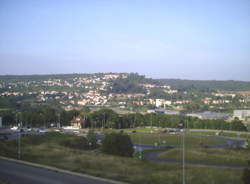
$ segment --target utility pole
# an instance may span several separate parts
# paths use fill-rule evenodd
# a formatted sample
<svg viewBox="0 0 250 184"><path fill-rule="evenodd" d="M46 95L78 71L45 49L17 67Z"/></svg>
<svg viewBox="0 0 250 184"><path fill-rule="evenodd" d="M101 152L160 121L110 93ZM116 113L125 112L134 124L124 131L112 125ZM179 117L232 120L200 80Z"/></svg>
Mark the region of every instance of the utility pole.
<svg viewBox="0 0 250 184"><path fill-rule="evenodd" d="M187 183L185 181L185 125L183 120L181 120L179 124L179 128L182 128L182 147L183 149L182 152L183 150L182 155L182 184L183 184Z"/></svg>
<svg viewBox="0 0 250 184"><path fill-rule="evenodd" d="M61 113L59 111L59 123L58 128L61 128Z"/></svg>
<svg viewBox="0 0 250 184"><path fill-rule="evenodd" d="M17 115L17 111L16 113L16 118L15 116L16 120L16 126L18 127Z"/></svg>
<svg viewBox="0 0 250 184"><path fill-rule="evenodd" d="M159 148L161 144L161 134L160 123L160 119L158 122L158 131L159 131L158 136Z"/></svg>
<svg viewBox="0 0 250 184"><path fill-rule="evenodd" d="M20 160L21 154L21 129L19 130L18 143L18 160Z"/></svg>
<svg viewBox="0 0 250 184"><path fill-rule="evenodd" d="M22 159L21 158L21 134L22 126L22 122L21 120L20 127L18 137L18 160Z"/></svg>
<svg viewBox="0 0 250 184"><path fill-rule="evenodd" d="M183 165L182 163L183 167L183 182L181 183L185 184L185 131L183 128L183 137L182 135L183 139Z"/></svg>
<svg viewBox="0 0 250 184"><path fill-rule="evenodd" d="M151 117L151 132L149 133L152 133L152 120L153 122L152 117L152 112L150 113Z"/></svg>

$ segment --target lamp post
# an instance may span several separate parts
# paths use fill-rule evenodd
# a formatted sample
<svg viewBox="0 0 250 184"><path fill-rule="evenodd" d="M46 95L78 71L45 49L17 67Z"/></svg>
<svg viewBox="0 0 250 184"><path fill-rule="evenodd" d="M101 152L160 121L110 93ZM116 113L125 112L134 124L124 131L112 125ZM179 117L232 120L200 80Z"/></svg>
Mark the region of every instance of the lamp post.
<svg viewBox="0 0 250 184"><path fill-rule="evenodd" d="M151 129L150 133L153 133L152 128L152 120L153 122L152 116L153 114L151 112Z"/></svg>
<svg viewBox="0 0 250 184"><path fill-rule="evenodd" d="M61 128L61 113L59 111L57 115L58 115L58 121L57 128Z"/></svg>
<svg viewBox="0 0 250 184"><path fill-rule="evenodd" d="M18 160L22 159L21 158L21 138L22 124L22 120L19 125L18 139ZM18 120L19 120L18 116L17 119Z"/></svg>
<svg viewBox="0 0 250 184"><path fill-rule="evenodd" d="M20 128L18 138L18 160L22 159L21 158L21 130L23 129ZM23 126L20 125L21 128ZM22 122L21 123L22 125Z"/></svg>
<svg viewBox="0 0 250 184"><path fill-rule="evenodd" d="M182 119L179 123L179 129L180 127L183 131L182 132L182 149L183 147L182 154L182 184L183 184L187 183L185 181L185 125L183 120Z"/></svg>
<svg viewBox="0 0 250 184"><path fill-rule="evenodd" d="M158 122L158 131L159 131L158 135L159 137L158 138L159 146L160 148L161 140L161 134L160 123L160 119Z"/></svg>

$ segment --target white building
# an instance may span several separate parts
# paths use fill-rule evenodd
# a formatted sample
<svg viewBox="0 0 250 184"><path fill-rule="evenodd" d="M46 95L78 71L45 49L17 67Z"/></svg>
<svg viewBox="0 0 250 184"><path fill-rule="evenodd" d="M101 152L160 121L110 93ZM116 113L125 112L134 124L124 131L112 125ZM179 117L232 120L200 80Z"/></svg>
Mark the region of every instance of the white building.
<svg viewBox="0 0 250 184"><path fill-rule="evenodd" d="M165 100L163 99L156 99L155 104L157 108L161 107L164 103Z"/></svg>
<svg viewBox="0 0 250 184"><path fill-rule="evenodd" d="M247 118L250 118L250 110L234 110L234 117L236 117L240 119L241 120L243 120Z"/></svg>
<svg viewBox="0 0 250 184"><path fill-rule="evenodd" d="M166 104L168 106L172 104L172 102L168 100L162 99L156 99L155 102L156 107L159 108L159 107L164 106L165 109Z"/></svg>

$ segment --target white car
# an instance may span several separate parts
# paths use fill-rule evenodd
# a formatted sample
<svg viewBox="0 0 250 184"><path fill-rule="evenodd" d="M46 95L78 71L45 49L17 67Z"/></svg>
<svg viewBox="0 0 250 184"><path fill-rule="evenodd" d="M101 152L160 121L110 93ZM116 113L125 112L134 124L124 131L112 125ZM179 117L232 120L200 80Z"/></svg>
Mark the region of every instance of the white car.
<svg viewBox="0 0 250 184"><path fill-rule="evenodd" d="M15 126L9 129L16 131L18 128L19 127Z"/></svg>
<svg viewBox="0 0 250 184"><path fill-rule="evenodd" d="M44 129L38 129L37 132L40 133L46 133L48 131Z"/></svg>

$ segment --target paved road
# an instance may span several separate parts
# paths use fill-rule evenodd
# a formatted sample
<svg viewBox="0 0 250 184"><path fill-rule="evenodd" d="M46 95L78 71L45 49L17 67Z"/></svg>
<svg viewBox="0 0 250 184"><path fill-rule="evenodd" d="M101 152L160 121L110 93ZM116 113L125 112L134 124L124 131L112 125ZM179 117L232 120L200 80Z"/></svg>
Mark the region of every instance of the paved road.
<svg viewBox="0 0 250 184"><path fill-rule="evenodd" d="M224 137L215 136L199 135L186 135L189 136L198 136L214 138L218 139L222 139L226 141L226 143L224 144L212 145L208 145L198 146L200 145L194 146L187 146L185 147L192 148L200 148L204 147L209 148L233 148L242 147L244 145L245 141L245 140L240 139L236 139ZM135 151L141 151L149 149L169 148L182 148L182 145L164 145L158 146L142 144L134 144L134 147Z"/></svg>
<svg viewBox="0 0 250 184"><path fill-rule="evenodd" d="M0 159L0 178L6 180L12 184L110 184L114 182L102 181L96 179L87 177L79 176L58 172L47 169L36 167L14 162L15 161L9 161Z"/></svg>
<svg viewBox="0 0 250 184"><path fill-rule="evenodd" d="M206 146L206 148L230 148L241 147L244 145L245 141L246 140L239 139L235 139L231 138L214 136L200 135L187 135L190 136L196 136L211 137L219 139L223 139L227 142L225 143L227 144L213 145ZM146 160L159 163L165 163L182 164L182 161L176 161L163 159L159 158L159 154L163 151L153 151L151 152L146 152L144 156ZM199 163L195 162L186 162L184 163L188 165L205 166L209 166L227 168L240 168L238 169L246 168L246 166L239 165L225 164L215 164L200 162ZM168 149L175 148L182 148L182 145L176 146L177 145L161 146L156 147L153 145L144 145L136 144L135 146L134 144L136 152L137 151L140 151L149 149L164 148L170 148ZM187 146L190 148L198 148L203 147L205 146Z"/></svg>

